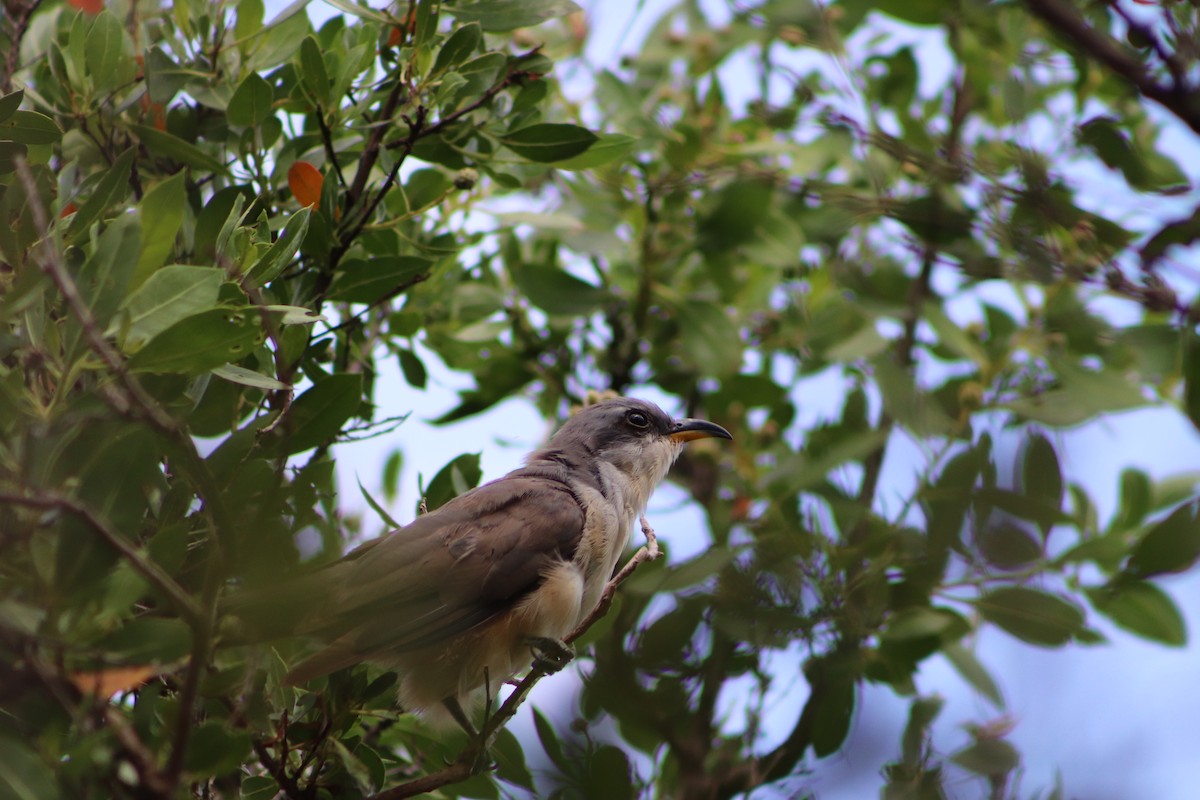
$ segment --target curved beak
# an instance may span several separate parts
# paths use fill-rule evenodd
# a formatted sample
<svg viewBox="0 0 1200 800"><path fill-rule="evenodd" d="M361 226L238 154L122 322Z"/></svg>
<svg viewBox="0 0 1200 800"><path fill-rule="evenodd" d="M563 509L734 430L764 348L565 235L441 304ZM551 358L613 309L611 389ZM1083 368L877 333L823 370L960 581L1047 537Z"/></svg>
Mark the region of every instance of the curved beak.
<svg viewBox="0 0 1200 800"><path fill-rule="evenodd" d="M714 423L703 420L693 419L682 419L675 421L672 431L668 435L672 440L681 443L703 438L722 438L732 440L732 435L724 428Z"/></svg>

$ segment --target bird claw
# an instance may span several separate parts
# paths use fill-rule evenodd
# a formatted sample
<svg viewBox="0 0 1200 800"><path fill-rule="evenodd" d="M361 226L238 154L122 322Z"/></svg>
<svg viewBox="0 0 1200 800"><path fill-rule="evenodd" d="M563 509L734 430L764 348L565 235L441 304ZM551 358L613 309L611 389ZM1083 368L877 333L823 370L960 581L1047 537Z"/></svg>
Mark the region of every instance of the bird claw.
<svg viewBox="0 0 1200 800"><path fill-rule="evenodd" d="M548 674L558 672L573 660L576 654L575 649L568 643L560 639L549 637L527 637L526 642L530 647L534 660L535 666Z"/></svg>

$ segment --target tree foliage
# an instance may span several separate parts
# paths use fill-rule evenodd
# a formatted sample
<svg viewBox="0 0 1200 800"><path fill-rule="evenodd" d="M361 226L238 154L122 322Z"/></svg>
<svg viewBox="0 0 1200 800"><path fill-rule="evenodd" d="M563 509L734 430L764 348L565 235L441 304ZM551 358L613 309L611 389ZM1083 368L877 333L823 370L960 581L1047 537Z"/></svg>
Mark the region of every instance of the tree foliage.
<svg viewBox="0 0 1200 800"><path fill-rule="evenodd" d="M886 798L939 797L951 763L1004 796L1021 762L1002 725L980 725L965 744L930 741L941 700L915 694L915 671L940 653L987 702L1003 710L1001 687L972 652L973 633L988 625L1042 648L1100 640L1097 618L1168 647L1185 644L1185 622L1159 578L1194 568L1200 549L1195 474L1154 481L1133 467L1122 473L1118 512L1101 520L1090 488L1066 480L1054 431L1139 406L1174 408L1200 425L1195 285L1177 259L1200 235L1188 177L1162 144L1162 132L1200 133L1195 66L1200 23L1189 4L942 1L753 2L706 10L687 1L662 13L638 51L618 67L592 70L582 57L587 25L569 0L412 1L383 11L339 0L340 14L315 29L299 3L266 22L262 1L5 3L0 121L0 754L0 797L216 797L402 797L425 789L470 798L529 793L719 798L796 777L844 744L866 682L912 697L910 722L882 779ZM458 759L466 744L394 709L394 675L359 666L302 690L280 685L304 642L248 646L231 634L221 597L338 555L359 526L338 513L331 447L365 434L404 437L403 414L426 385L431 363L473 377L444 426L521 395L553 418L594 389L633 392L651 387L734 432L732 448L692 447L673 475L705 513L712 547L690 562L642 564L588 637L578 725L566 730L538 714L534 742L496 726L491 771ZM426 488L431 508L480 481L478 457L455 457ZM767 726L769 691L803 676L809 695L795 718ZM399 369L413 397L379 397L378 375ZM916 451L912 480L888 482L885 461ZM804 408L818 390L837 395L831 415ZM768 668L783 653L801 654L792 671ZM744 713L721 714L732 691Z"/></svg>

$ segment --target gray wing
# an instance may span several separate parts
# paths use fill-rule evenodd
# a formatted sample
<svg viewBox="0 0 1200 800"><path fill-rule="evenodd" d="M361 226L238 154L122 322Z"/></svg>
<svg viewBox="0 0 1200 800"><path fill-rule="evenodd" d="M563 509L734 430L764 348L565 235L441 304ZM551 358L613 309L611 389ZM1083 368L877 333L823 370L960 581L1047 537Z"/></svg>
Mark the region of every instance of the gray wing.
<svg viewBox="0 0 1200 800"><path fill-rule="evenodd" d="M324 612L305 627L307 632L332 643L330 647L294 669L291 682L296 683L372 657L409 651L439 643L478 626L506 610L539 585L550 566L573 557L583 532L584 512L577 498L563 482L540 477L515 475L481 486L386 536L363 545L324 571L334 589Z"/></svg>

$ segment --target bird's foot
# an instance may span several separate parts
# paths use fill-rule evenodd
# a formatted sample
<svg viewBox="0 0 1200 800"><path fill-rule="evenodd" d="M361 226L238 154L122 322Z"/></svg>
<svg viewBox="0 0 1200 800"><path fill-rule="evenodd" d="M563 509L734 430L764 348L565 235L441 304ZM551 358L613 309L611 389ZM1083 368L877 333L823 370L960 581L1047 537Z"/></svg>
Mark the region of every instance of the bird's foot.
<svg viewBox="0 0 1200 800"><path fill-rule="evenodd" d="M568 643L558 638L534 636L526 638L526 643L530 646L536 666L548 674L552 674L561 670L574 659L577 651Z"/></svg>

